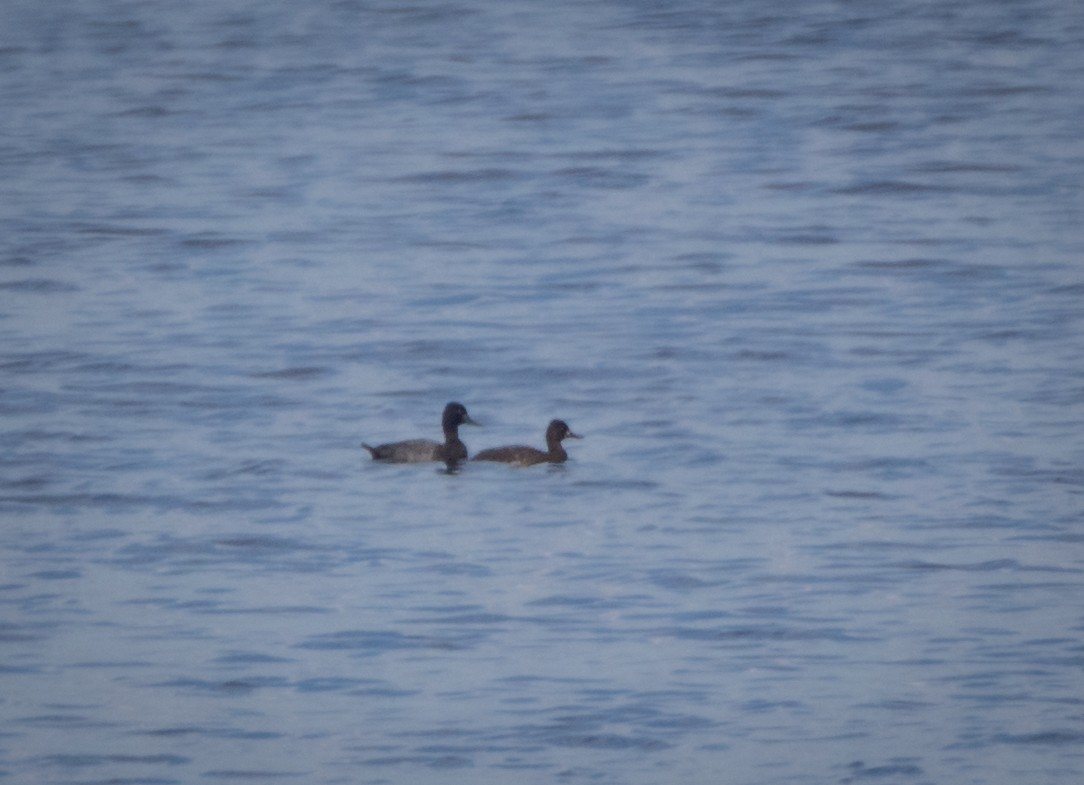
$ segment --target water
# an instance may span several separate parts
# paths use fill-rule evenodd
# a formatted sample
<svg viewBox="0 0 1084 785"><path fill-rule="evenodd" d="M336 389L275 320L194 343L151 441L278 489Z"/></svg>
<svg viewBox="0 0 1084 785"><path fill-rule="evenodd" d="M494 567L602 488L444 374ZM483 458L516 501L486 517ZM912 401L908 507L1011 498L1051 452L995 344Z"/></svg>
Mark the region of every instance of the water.
<svg viewBox="0 0 1084 785"><path fill-rule="evenodd" d="M1084 143L1084 12L1074 3L481 3L80 3L67 8L9 0L0 39L0 439L0 779L16 783L312 782L317 783L1078 783L1084 773L1084 532ZM484 427L462 430L470 449L520 442L540 445L547 420L561 416L583 436L561 468L387 466L370 463L359 442L439 435L440 409L461 399Z"/></svg>

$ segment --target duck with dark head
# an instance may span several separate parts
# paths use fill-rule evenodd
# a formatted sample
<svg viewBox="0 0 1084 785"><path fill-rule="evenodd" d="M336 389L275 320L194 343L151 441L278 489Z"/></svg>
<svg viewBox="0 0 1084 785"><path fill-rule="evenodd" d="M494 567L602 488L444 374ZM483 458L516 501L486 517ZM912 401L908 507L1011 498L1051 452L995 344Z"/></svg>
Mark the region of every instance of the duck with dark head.
<svg viewBox="0 0 1084 785"><path fill-rule="evenodd" d="M443 443L425 439L414 439L371 446L363 442L362 447L368 450L374 460L392 463L416 463L436 461L442 461L452 467L468 459L467 447L459 438L458 429L461 424L479 425L469 415L465 406L457 402L450 402L445 407L442 415Z"/></svg>

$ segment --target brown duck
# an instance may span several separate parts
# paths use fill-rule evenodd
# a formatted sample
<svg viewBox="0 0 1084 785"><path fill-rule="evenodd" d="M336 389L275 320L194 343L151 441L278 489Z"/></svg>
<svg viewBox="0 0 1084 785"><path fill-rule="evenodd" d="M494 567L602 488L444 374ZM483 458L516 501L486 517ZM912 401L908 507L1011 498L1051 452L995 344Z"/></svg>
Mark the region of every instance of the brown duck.
<svg viewBox="0 0 1084 785"><path fill-rule="evenodd" d="M561 420L552 420L547 427L546 436L547 452L528 446L516 445L485 449L475 455L472 460L504 462L516 466L528 466L544 463L562 463L567 460L568 456L561 443L564 438L583 438L571 431L567 423Z"/></svg>

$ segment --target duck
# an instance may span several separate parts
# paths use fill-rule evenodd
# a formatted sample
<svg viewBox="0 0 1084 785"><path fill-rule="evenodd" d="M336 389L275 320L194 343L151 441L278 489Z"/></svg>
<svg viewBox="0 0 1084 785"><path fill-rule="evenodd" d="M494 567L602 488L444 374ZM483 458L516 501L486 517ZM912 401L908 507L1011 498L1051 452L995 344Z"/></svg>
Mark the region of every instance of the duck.
<svg viewBox="0 0 1084 785"><path fill-rule="evenodd" d="M445 406L442 416L442 427L445 439L443 443L425 439L414 439L371 446L363 442L361 446L368 450L373 460L391 463L417 463L435 461L442 461L452 466L468 459L468 451L466 445L459 439L458 430L460 424L480 425L472 419L464 405L453 401Z"/></svg>
<svg viewBox="0 0 1084 785"><path fill-rule="evenodd" d="M529 446L515 445L485 449L476 454L472 460L504 462L516 466L530 466L542 463L564 463L568 456L561 443L564 438L574 438L578 439L583 438L572 432L567 423L562 420L556 419L550 422L545 433L547 452Z"/></svg>

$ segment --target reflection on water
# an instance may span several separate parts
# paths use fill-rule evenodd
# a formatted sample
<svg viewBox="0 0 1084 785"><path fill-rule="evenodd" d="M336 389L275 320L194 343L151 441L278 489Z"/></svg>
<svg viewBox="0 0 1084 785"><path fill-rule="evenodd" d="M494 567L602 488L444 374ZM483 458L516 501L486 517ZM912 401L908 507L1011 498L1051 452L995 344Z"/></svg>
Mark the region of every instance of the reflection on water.
<svg viewBox="0 0 1084 785"><path fill-rule="evenodd" d="M1062 4L773 7L764 3L413 5L322 3L291 7L93 3L65 13L17 0L0 32L0 307L0 604L0 769L15 782L168 782L291 779L308 782L719 782L1077 782L1081 777L1078 684L1082 461L1081 330L1081 13ZM550 419L563 417L587 435L563 466L377 465L357 445L431 432L444 402L461 399L484 426L462 436L470 449L536 442Z"/></svg>

